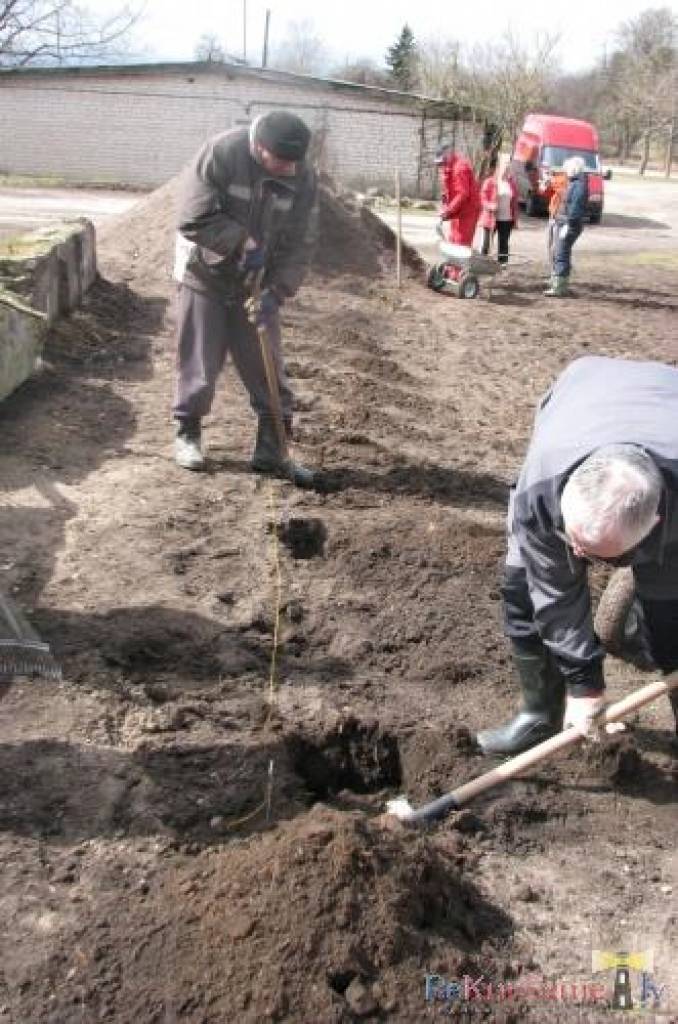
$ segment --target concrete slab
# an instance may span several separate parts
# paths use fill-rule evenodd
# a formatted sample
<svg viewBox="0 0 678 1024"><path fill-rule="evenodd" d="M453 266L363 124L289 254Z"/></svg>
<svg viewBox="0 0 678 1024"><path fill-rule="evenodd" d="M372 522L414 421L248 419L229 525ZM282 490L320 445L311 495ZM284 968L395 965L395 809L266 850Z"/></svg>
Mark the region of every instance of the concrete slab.
<svg viewBox="0 0 678 1024"><path fill-rule="evenodd" d="M8 395L32 373L44 343L46 328L58 318L79 306L85 293L96 278L96 239L93 225L83 218L45 228L0 242L0 400Z"/></svg>
<svg viewBox="0 0 678 1024"><path fill-rule="evenodd" d="M0 289L0 401L6 397L30 376L42 351L46 329L46 318L13 296Z"/></svg>

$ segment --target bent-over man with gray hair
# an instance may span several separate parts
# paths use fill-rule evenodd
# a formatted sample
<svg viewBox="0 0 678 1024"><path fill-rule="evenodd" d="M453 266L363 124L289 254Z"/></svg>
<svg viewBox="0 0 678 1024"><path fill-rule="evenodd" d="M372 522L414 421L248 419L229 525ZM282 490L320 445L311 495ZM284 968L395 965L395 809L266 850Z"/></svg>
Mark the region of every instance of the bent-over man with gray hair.
<svg viewBox="0 0 678 1024"><path fill-rule="evenodd" d="M178 423L174 459L183 469L198 470L205 464L201 446L201 422L211 409L217 378L229 353L249 395L250 403L259 421L252 466L256 471L286 477L299 486L312 486L313 473L286 457L278 431L256 328L265 328L275 365L285 431L291 435L293 400L281 353L279 307L299 289L309 262L315 234L316 177L305 159L312 134L303 120L288 111L274 110L255 119L251 125L222 133L204 144L188 169L179 216L174 278L180 283L178 302L178 363L177 390L173 414Z"/></svg>
<svg viewBox="0 0 678 1024"><path fill-rule="evenodd" d="M604 705L603 648L594 630L587 570L592 561L631 566L647 644L654 664L665 674L678 668L678 369L656 362L640 362L600 357L584 357L569 364L539 405L527 455L509 503L507 556L502 588L505 627L523 694L523 709L505 726L480 732L477 739L484 752L513 755L535 745L571 724L590 734ZM678 703L674 692L672 703L678 726Z"/></svg>

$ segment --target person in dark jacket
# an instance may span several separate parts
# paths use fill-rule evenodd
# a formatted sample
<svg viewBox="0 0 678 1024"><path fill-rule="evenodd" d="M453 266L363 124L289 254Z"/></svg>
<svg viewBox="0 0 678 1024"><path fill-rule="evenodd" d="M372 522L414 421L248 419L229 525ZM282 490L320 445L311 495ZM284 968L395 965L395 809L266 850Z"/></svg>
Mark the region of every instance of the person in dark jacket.
<svg viewBox="0 0 678 1024"><path fill-rule="evenodd" d="M603 648L593 628L587 569L595 561L631 566L653 663L665 673L678 669L678 416L678 369L665 364L586 356L569 364L540 403L528 452L509 503L507 556L502 587L504 622L523 693L523 708L507 725L479 733L478 742L485 753L517 754L559 731L564 721L588 732L604 705ZM678 716L678 701L671 702Z"/></svg>
<svg viewBox="0 0 678 1024"><path fill-rule="evenodd" d="M257 438L252 460L252 469L288 478L301 487L313 484L312 473L284 456L277 433L256 327L265 325L277 370L280 397L286 431L291 433L293 398L281 356L279 310L284 301L294 295L302 282L312 250L316 196L316 176L305 160L312 132L295 114L279 110L259 116L250 126L234 129L205 142L188 169L179 217L174 276L179 281L178 312L178 375L173 414L178 424L174 457L181 468L202 469L201 422L211 409L217 378L229 352L258 418ZM256 296L256 309L252 309L252 296Z"/></svg>
<svg viewBox="0 0 678 1024"><path fill-rule="evenodd" d="M568 179L568 184L562 204L555 218L556 240L551 280L549 286L543 293L548 296L559 297L567 296L569 279L571 271L571 250L583 230L584 219L587 215L588 193L588 181L585 162L582 157L575 156L564 161L563 169Z"/></svg>

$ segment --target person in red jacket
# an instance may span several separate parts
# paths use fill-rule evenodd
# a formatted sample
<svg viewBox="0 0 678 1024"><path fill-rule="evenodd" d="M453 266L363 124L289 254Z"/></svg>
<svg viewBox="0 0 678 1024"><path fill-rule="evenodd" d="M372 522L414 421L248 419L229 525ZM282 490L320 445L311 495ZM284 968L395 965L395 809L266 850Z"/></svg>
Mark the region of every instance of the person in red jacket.
<svg viewBox="0 0 678 1024"><path fill-rule="evenodd" d="M490 252L492 237L496 230L498 241L498 262L507 264L509 256L509 241L512 230L517 227L518 217L518 192L516 182L510 171L510 164L508 160L501 169L497 157L495 156L490 160L488 177L484 180L481 189L481 208L480 224L483 230L482 254L486 255Z"/></svg>
<svg viewBox="0 0 678 1024"><path fill-rule="evenodd" d="M471 247L480 211L480 194L478 184L471 164L467 158L443 145L436 155L436 162L439 167L441 186L441 220L443 224L442 234L446 241L465 246Z"/></svg>

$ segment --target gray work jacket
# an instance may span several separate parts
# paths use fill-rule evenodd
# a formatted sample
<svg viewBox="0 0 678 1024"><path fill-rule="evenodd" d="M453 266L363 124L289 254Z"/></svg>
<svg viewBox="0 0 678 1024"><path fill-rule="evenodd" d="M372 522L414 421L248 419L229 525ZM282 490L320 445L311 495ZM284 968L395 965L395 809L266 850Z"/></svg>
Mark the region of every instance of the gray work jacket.
<svg viewBox="0 0 678 1024"><path fill-rule="evenodd" d="M245 273L240 268L243 244L249 236L265 246L267 255L263 286L273 288L281 299L296 294L311 258L315 235L316 178L313 170L304 163L299 164L294 178L273 177L250 155L249 128L237 128L209 140L202 148L186 171L179 215L175 275L180 282L198 291L218 294L225 299L241 297Z"/></svg>
<svg viewBox="0 0 678 1024"><path fill-rule="evenodd" d="M525 567L538 632L557 659L574 691L602 685L602 660L604 653L593 627L586 560L576 558L559 534L564 529L559 500L570 473L596 449L606 444L627 443L641 446L653 457L666 483L660 509L661 521L633 553L631 562L639 595L655 599L678 599L678 370L665 364L586 356L571 363L546 394L539 407L529 448L515 489L509 533L509 564Z"/></svg>

